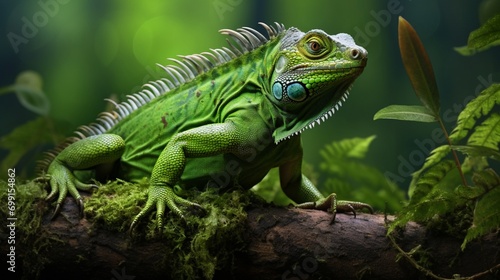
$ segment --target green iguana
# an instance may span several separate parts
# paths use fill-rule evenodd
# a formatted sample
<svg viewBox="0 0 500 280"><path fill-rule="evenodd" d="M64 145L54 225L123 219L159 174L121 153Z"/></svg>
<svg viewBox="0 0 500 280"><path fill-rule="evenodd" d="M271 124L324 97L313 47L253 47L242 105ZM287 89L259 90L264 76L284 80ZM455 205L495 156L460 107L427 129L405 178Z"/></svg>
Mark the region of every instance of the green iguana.
<svg viewBox="0 0 500 280"><path fill-rule="evenodd" d="M229 46L172 60L177 65L161 66L169 76L146 84L141 92L127 96L129 100L119 103L109 100L116 107L115 111L101 113L96 123L81 127L75 132L76 136L52 151L42 163L45 172L42 178L50 183L51 191L46 199L52 199L59 193L54 216L60 211L61 205L68 192L75 198L83 212L83 201L78 190L87 190L98 186L82 182L75 171L92 170L97 178L120 178L131 181L149 177L148 202L132 222L131 230L143 216L156 207L158 228L162 227L163 217L166 207L183 218L180 206L201 209L199 205L180 197L176 190L180 188L204 187L208 184L224 187L234 183L248 189L261 181L271 168L279 167L280 183L285 194L303 208L313 208L337 212L352 212L364 208L373 211L369 205L358 202L336 200L335 193L325 198L301 172L302 152L300 133L332 116L346 99L353 81L362 73L367 61L367 51L356 44L349 34L329 35L317 29L304 33L296 28L285 29L282 24L268 25L260 23L267 32L266 36L251 28L245 27L235 30L224 29L219 32L230 36Z"/></svg>

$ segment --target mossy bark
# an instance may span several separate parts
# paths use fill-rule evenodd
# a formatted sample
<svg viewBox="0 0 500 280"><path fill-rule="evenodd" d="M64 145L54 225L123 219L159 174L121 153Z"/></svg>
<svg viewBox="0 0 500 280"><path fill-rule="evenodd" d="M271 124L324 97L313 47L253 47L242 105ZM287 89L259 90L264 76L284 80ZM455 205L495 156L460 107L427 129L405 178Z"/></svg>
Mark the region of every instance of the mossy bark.
<svg viewBox="0 0 500 280"><path fill-rule="evenodd" d="M110 196L110 192L103 191L86 197L89 207L84 218L80 217L77 206L73 199L66 198L61 213L50 222L50 209L44 200L35 197L32 207L18 208L19 220L40 216L36 227L31 220L29 227L19 226L16 233L16 278L23 276L27 279L55 279L63 277L74 279L290 279L422 279L425 274L400 257L387 237L384 215L359 214L355 219L352 215L338 214L335 224L330 224L332 215L321 211L275 207L247 197L244 191L235 190L222 195L215 193L197 201L209 209L207 216L184 221L169 215L162 235L150 230L152 223L142 222L132 236L125 231L122 224L117 222L117 213L108 219L92 209L96 206L90 197L101 201L106 196L111 200L120 198ZM396 235L397 242L407 253L416 247L412 255L437 275L450 278L455 274L466 276L487 270L500 262L500 246L497 234L492 234L479 241L470 243L464 251L460 251L461 239L433 235L417 224L411 223ZM5 229L0 229L1 251L5 253L8 249ZM499 276L499 271L492 271L480 279L494 279ZM130 224L126 216L124 223Z"/></svg>

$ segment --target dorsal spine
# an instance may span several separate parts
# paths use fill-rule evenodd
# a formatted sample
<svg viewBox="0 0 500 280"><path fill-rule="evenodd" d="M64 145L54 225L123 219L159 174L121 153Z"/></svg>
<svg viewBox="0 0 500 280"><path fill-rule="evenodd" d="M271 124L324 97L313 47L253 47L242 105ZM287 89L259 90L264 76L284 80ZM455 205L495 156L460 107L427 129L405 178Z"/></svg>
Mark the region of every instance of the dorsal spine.
<svg viewBox="0 0 500 280"><path fill-rule="evenodd" d="M141 91L127 96L125 101L118 103L110 99L104 99L114 105L115 109L110 112L103 112L98 115L96 122L78 127L75 132L76 136L70 137L51 151L45 152L45 157L37 163L37 173L43 174L57 155L68 146L73 143L90 136L97 135L105 133L116 125L123 119L130 114L159 96L163 95L185 83L195 79L197 76L239 57L244 54L253 50L263 45L284 32L285 28L283 24L275 22L274 26L259 22L259 24L267 31L267 37L255 29L247 27L243 27L236 30L224 29L218 31L222 34L228 35L232 40L227 39L229 46L216 49L210 49L210 52L204 52L197 54L179 56L180 59L170 58L170 60L177 64L167 66L156 64L160 67L168 74L169 78L164 78L146 83Z"/></svg>

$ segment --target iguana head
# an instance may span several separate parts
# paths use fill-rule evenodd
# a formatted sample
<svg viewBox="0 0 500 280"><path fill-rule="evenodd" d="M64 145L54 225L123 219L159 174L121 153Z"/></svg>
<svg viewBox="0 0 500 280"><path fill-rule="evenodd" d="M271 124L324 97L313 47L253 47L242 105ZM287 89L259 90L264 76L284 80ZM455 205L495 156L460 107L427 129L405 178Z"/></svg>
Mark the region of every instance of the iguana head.
<svg viewBox="0 0 500 280"><path fill-rule="evenodd" d="M268 96L278 109L283 118L284 124L276 129L273 135L276 142L300 133L304 130L320 123L330 116L340 107L347 97L349 89L356 78L362 73L367 61L367 52L364 48L357 46L350 35L342 33L335 35L329 35L321 30L314 30L304 33L295 28L289 28L281 38L279 54L275 57L274 68L271 78L270 92Z"/></svg>

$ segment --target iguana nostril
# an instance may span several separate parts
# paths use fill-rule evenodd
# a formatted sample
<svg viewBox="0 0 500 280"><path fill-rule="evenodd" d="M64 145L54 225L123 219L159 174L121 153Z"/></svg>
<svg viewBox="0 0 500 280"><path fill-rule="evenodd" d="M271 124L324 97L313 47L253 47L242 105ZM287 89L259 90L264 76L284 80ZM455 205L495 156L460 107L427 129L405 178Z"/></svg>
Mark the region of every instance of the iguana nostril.
<svg viewBox="0 0 500 280"><path fill-rule="evenodd" d="M350 55L352 59L358 60L356 59L361 59L363 58L363 54L360 50L356 49L351 49Z"/></svg>

